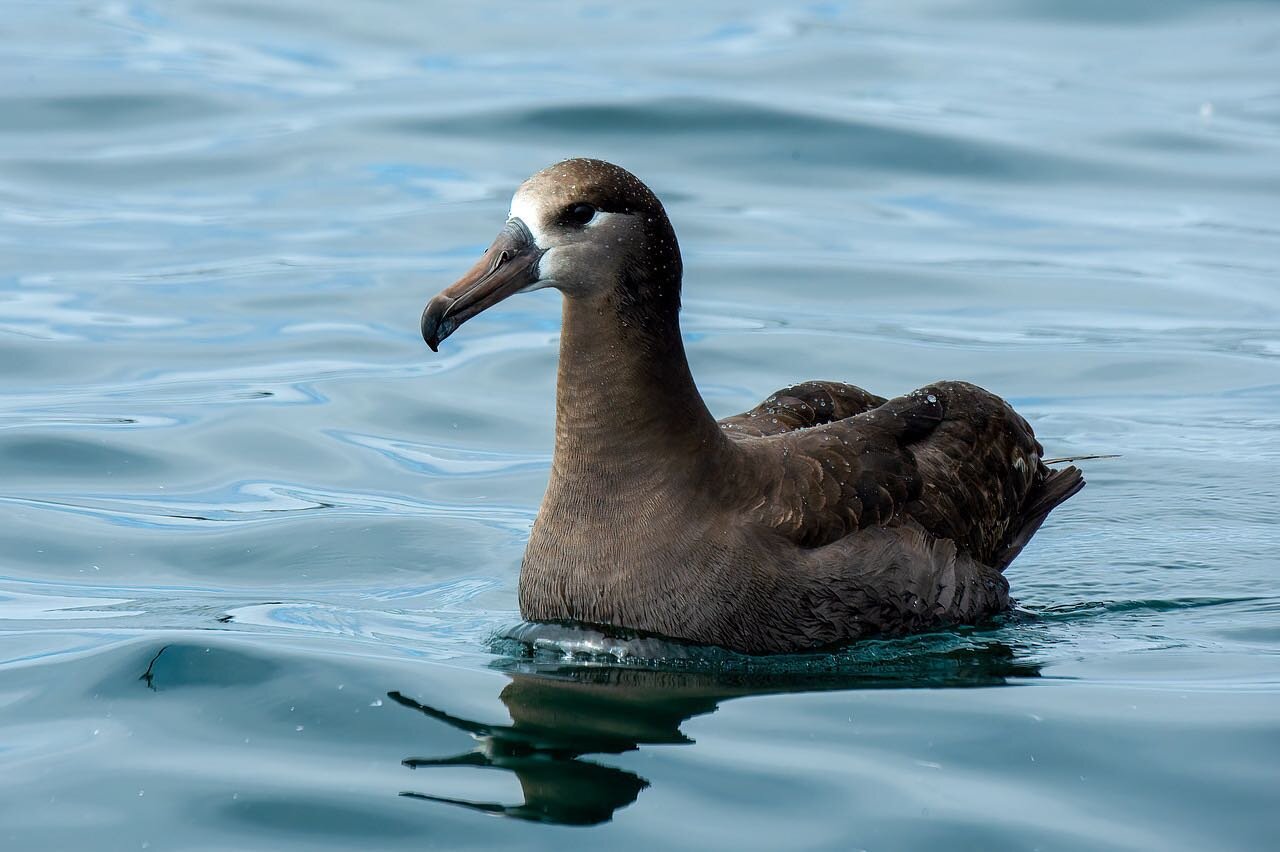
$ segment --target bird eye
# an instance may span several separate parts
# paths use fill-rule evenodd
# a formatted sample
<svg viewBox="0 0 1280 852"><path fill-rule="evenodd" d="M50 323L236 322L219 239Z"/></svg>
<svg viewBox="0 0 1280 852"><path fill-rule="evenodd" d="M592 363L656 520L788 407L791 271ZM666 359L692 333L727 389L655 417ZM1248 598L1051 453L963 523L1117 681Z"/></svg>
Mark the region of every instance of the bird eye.
<svg viewBox="0 0 1280 852"><path fill-rule="evenodd" d="M590 222L595 216L597 211L595 207L587 203L576 203L565 210L564 217L568 223L578 226L583 226Z"/></svg>

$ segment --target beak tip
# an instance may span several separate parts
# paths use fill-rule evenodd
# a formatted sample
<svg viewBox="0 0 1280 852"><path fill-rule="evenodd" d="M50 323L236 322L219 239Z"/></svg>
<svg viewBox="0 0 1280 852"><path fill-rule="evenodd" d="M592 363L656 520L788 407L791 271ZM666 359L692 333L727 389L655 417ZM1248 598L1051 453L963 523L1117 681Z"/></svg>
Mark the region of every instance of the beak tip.
<svg viewBox="0 0 1280 852"><path fill-rule="evenodd" d="M438 299L433 299L424 311L421 320L421 331L422 337L432 352L438 352L439 343L450 333L451 329L447 320L441 320L440 315L442 313Z"/></svg>
<svg viewBox="0 0 1280 852"><path fill-rule="evenodd" d="M440 343L450 335L457 325L447 319L442 321L429 317L423 321L422 332L422 337L432 352L438 352Z"/></svg>

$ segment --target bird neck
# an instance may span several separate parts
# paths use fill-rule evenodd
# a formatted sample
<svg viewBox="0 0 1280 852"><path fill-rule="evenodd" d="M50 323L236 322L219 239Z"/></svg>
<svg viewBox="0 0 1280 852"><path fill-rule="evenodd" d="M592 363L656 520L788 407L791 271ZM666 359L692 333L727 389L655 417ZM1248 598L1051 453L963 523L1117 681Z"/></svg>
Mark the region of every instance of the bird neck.
<svg viewBox="0 0 1280 852"><path fill-rule="evenodd" d="M698 392L689 369L678 323L679 279L651 290L659 295L637 304L616 291L604 295L565 297L558 373L556 438L552 487L582 485L592 494L630 493L633 497L651 488L666 489L675 481L702 476L726 439Z"/></svg>

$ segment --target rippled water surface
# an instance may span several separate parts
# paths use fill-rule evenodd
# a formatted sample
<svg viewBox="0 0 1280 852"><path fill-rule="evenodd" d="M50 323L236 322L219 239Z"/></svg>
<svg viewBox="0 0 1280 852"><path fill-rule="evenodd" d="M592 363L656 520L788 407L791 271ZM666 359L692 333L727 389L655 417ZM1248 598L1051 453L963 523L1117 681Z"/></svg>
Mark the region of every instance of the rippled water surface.
<svg viewBox="0 0 1280 852"><path fill-rule="evenodd" d="M60 849L1263 849L1275 843L1280 727L1280 5L1270 2L1002 0L788 4L741 3L60 2L8 2L0 58L0 830L4 849ZM552 291L519 297L475 320L433 356L416 331L423 302L466 267L502 224L511 190L531 171L570 154L612 158L644 177L666 201L686 253L685 331L695 374L714 412L728 415L801 378L842 378L891 395L942 377L969 378L1011 399L1054 454L1122 453L1120 460L1085 462L1090 486L1056 513L1008 574L1020 608L996 625L782 661L702 660L624 668L490 640L517 622L515 588L522 549L549 471L559 304Z"/></svg>

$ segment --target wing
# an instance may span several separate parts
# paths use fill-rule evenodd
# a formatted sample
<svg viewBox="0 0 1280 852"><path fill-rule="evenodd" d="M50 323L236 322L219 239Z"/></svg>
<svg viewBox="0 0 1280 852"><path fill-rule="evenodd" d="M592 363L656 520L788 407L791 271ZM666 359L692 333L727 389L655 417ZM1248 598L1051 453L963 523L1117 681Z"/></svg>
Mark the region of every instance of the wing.
<svg viewBox="0 0 1280 852"><path fill-rule="evenodd" d="M1047 511L1074 492L1063 482L1050 492L1054 499L1044 512L1036 508L1046 492L1047 470L1040 461L1042 451L1029 425L999 397L965 382L941 382L889 401L861 414L812 428L786 432L742 443L762 481L752 483L757 501L749 510L755 520L804 547L825 545L868 526L894 526L911 519L932 536L954 541L959 552L985 564L1002 567L1030 533L1016 541L1036 513L1036 527Z"/></svg>
<svg viewBox="0 0 1280 852"><path fill-rule="evenodd" d="M947 400L947 416L932 434L912 447L923 485L919 498L907 507L907 513L935 536L954 540L960 551L996 568L1006 567L1051 510L1083 487L1083 478L1075 467L1053 472L1042 463L1043 450L1028 423L1000 398L980 388L959 381L935 385Z"/></svg>
<svg viewBox="0 0 1280 852"><path fill-rule="evenodd" d="M808 428L859 414L883 404L885 399L855 386L838 382L810 381L781 389L751 410L719 420L719 424L732 436L759 437Z"/></svg>
<svg viewBox="0 0 1280 852"><path fill-rule="evenodd" d="M740 442L745 456L747 511L754 521L805 547L826 545L870 524L887 524L922 493L922 481L908 444L930 433L943 420L944 408L938 396L925 390L889 401L869 411L817 426Z"/></svg>

